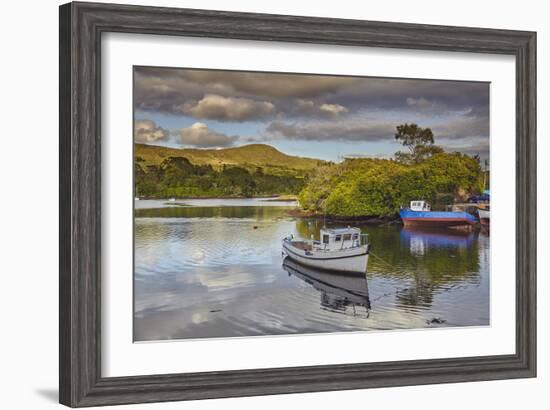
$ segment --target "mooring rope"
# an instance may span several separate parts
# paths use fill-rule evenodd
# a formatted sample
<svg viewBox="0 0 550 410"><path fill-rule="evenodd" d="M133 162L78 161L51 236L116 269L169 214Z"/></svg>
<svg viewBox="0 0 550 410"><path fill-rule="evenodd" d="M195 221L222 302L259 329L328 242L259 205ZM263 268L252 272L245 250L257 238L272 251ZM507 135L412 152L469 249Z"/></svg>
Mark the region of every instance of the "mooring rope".
<svg viewBox="0 0 550 410"><path fill-rule="evenodd" d="M371 251L369 251L369 255L372 255L373 256L384 263L390 267L392 267L393 269L394 266L380 257L375 254Z"/></svg>

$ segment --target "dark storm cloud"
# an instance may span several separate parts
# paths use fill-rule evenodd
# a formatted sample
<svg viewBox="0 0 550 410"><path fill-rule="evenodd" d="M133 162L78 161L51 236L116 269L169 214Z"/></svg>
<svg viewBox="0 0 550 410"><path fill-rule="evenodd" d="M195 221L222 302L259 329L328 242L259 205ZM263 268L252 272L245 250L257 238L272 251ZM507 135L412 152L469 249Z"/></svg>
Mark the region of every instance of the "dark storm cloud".
<svg viewBox="0 0 550 410"><path fill-rule="evenodd" d="M489 97L489 83L460 82L431 80L413 80L397 79L367 78L361 84L351 89L341 91L332 97L337 99L342 99L347 107L364 107L388 110L407 110L415 112L423 112L432 114L468 110L476 111L488 107Z"/></svg>
<svg viewBox="0 0 550 410"><path fill-rule="evenodd" d="M136 80L143 83L152 82L162 82L173 88L177 88L182 91L195 91L195 86L212 93L230 94L234 96L255 96L269 98L303 98L316 97L320 95L337 91L347 86L352 86L361 80L354 77L321 76L251 72L224 71L214 70L174 69L139 67L136 69Z"/></svg>
<svg viewBox="0 0 550 410"><path fill-rule="evenodd" d="M364 110L402 111L433 115L443 115L447 113L470 111L476 115L486 111L488 116L489 85L485 83L350 77L220 71L139 67L135 69L135 105L137 109L188 115L200 119L213 119L223 121L240 121L264 119L268 117L294 119L308 117L327 118L349 116ZM242 108L234 109L227 107L240 104Z"/></svg>
<svg viewBox="0 0 550 410"><path fill-rule="evenodd" d="M302 115L326 117L337 116L347 113L347 108L326 98L329 94L354 83L357 79L349 78L288 75L262 73L229 72L198 70L187 70L152 68L135 68L135 105L137 109L190 115L198 119L211 119L223 121L239 121L260 119L278 114L293 117Z"/></svg>

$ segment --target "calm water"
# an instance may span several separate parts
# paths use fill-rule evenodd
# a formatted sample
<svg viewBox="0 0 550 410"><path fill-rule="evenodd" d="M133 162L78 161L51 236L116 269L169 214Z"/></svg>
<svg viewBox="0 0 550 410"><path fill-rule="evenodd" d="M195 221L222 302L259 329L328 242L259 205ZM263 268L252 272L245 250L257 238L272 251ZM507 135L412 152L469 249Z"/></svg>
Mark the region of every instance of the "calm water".
<svg viewBox="0 0 550 410"><path fill-rule="evenodd" d="M317 239L323 222L289 217L286 212L296 204L253 199L235 200L187 200L175 203L164 201L136 201L135 238L135 304L134 337L136 341L196 338L421 328L451 326L470 326L489 325L489 237L482 232L460 233L450 230L429 231L407 230L399 226L377 227L366 226L361 229L369 235L372 248L366 275L345 276L312 270L283 259L281 255L281 239L290 233L297 237L309 238L312 233Z"/></svg>

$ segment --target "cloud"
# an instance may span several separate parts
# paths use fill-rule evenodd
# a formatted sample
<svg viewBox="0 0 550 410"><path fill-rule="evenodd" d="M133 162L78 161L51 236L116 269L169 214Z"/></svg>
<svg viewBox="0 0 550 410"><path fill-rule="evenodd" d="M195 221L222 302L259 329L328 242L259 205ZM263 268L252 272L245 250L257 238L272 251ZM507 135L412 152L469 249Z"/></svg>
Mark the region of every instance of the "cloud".
<svg viewBox="0 0 550 410"><path fill-rule="evenodd" d="M332 141L338 140L343 141L371 141L386 140L391 141L395 130L395 126L389 123L366 120L360 120L332 121L313 121L301 123L287 123L280 121L271 122L266 129L267 136L290 139L299 140Z"/></svg>
<svg viewBox="0 0 550 410"><path fill-rule="evenodd" d="M255 72L248 72L213 70L186 70L185 77L191 81L209 86L216 84L225 86L226 90L236 93L274 98L303 98L314 97L324 94L334 92L344 87L349 87L358 81L358 77L328 76L296 74Z"/></svg>
<svg viewBox="0 0 550 410"><path fill-rule="evenodd" d="M278 118L282 119L285 118L310 118L312 117L316 118L337 117L346 114L349 110L341 104L332 103L328 103L299 98L291 101L285 102L283 107L279 104L278 109L279 111Z"/></svg>
<svg viewBox="0 0 550 410"><path fill-rule="evenodd" d="M242 121L259 119L271 114L275 111L275 107L272 103L265 101L256 101L251 99L236 97L225 97L218 95L208 94L196 103L188 103L183 105L181 109L184 113L199 119L212 119L222 121Z"/></svg>
<svg viewBox="0 0 550 410"><path fill-rule="evenodd" d="M462 115L456 116L441 124L434 125L432 128L437 139L458 139L468 137L483 137L488 140L490 129L490 122L488 117L484 116L470 115L469 113Z"/></svg>
<svg viewBox="0 0 550 410"><path fill-rule="evenodd" d="M351 115L367 111L439 115L451 115L471 109L475 114L489 109L489 83L475 82L362 77L211 70L144 67L136 67L135 72L135 107L140 110L177 114L186 113L198 119L214 118L224 121L242 121L255 118L273 116L279 118L293 119L332 117L344 114ZM228 112L225 102L247 102L240 113ZM211 96L228 99L215 101ZM205 108L199 107L202 100Z"/></svg>
<svg viewBox="0 0 550 410"><path fill-rule="evenodd" d="M337 116L344 113L349 112L347 108L341 105L337 104L328 104L324 103L326 104L322 104L319 108L321 112L334 116Z"/></svg>
<svg viewBox="0 0 550 410"><path fill-rule="evenodd" d="M433 130L437 144L450 151L456 150L469 153L488 152L490 83L477 82L315 75L144 67L136 67L135 72L135 108L141 110L140 116L154 118L156 112L194 118L198 121L214 120L224 122L261 121L260 129L265 128L259 135L236 137L212 130L200 121L192 126L176 132L176 136L181 143L198 147L225 146L241 143L279 139L317 141L378 141L395 145L395 126L405 122L413 122ZM150 142L167 138L166 131L149 122L136 135L136 140Z"/></svg>
<svg viewBox="0 0 550 410"><path fill-rule="evenodd" d="M225 134L217 132L208 128L207 124L196 122L191 127L183 128L178 131L179 135L179 142L185 145L190 145L201 148L218 147L224 147L231 146L239 138L236 136L229 136Z"/></svg>
<svg viewBox="0 0 550 410"><path fill-rule="evenodd" d="M366 78L361 82L357 84L352 88L341 90L333 95L332 98L352 111L363 108L372 110L397 111L405 111L413 113L426 112L433 114L442 114L455 112L470 108L475 110L488 108L489 100L489 83L454 81L431 80L388 79L384 78Z"/></svg>
<svg viewBox="0 0 550 410"><path fill-rule="evenodd" d="M154 122L150 120L136 120L134 124L134 138L135 142L143 143L147 143L154 142L167 139L168 135L168 131L162 128L156 126Z"/></svg>
<svg viewBox="0 0 550 410"><path fill-rule="evenodd" d="M182 107L192 107L208 95L216 95L228 98L244 98L263 105L263 109L273 114L275 110L289 116L293 115L296 108L294 103L298 100L315 100L305 104L315 104L314 114L319 115L324 114L318 107L327 102L326 98L344 88L353 86L363 79L355 77L325 76L312 75L212 70L183 69L154 67L135 67L134 103L136 108L141 110L174 113L182 113ZM338 101L330 100L332 104L342 105ZM295 114L300 114L301 110L297 109Z"/></svg>
<svg viewBox="0 0 550 410"><path fill-rule="evenodd" d="M411 97L407 97L406 102L409 107L412 107L417 108L423 110L437 108L437 104L433 101L431 101L423 97L415 98Z"/></svg>

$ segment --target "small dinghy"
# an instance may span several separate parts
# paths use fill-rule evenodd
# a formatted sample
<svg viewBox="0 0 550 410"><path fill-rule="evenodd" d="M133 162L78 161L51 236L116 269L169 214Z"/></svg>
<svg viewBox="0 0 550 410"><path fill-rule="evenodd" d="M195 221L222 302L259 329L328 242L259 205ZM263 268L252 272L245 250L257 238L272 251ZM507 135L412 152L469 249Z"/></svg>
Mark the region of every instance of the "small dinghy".
<svg viewBox="0 0 550 410"><path fill-rule="evenodd" d="M345 272L366 272L369 252L368 235L361 234L360 229L348 227L349 228L329 229L321 229L319 241L313 240L313 234L311 240L307 241L294 240L292 234L282 240L283 253L291 259L303 265L320 269L327 270Z"/></svg>

